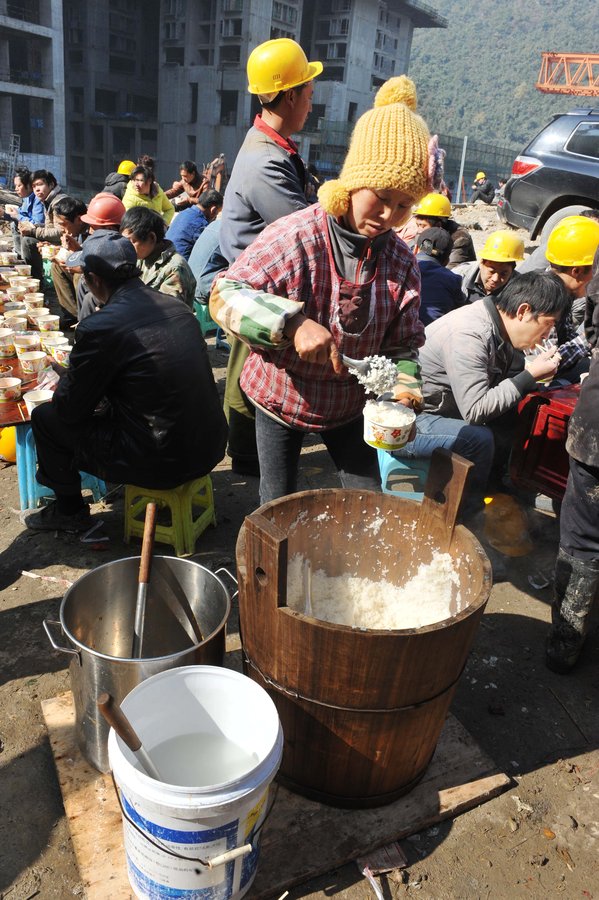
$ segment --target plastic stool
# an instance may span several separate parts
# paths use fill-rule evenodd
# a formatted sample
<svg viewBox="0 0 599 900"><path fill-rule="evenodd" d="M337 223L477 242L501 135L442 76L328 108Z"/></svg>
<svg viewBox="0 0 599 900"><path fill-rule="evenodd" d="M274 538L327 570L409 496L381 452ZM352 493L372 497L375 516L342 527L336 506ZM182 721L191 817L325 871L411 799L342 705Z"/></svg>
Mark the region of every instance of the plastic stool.
<svg viewBox="0 0 599 900"><path fill-rule="evenodd" d="M211 317L208 305L194 299L194 313L200 324L204 336L210 332L216 331L216 348L229 352L230 347L224 336L224 332L222 328L218 326Z"/></svg>
<svg viewBox="0 0 599 900"><path fill-rule="evenodd" d="M424 494L424 488L430 467L430 458L395 458L391 452L379 449L377 452L383 492L404 498L421 502Z"/></svg>
<svg viewBox="0 0 599 900"><path fill-rule="evenodd" d="M32 428L28 422L16 426L17 458L17 469L20 503L21 510L36 508L42 498L50 498L56 496L51 488L40 484L36 481L37 461L37 453ZM89 489L92 493L94 502L98 502L107 492L105 481L87 473L80 472L82 489Z"/></svg>
<svg viewBox="0 0 599 900"><path fill-rule="evenodd" d="M193 554L197 539L207 526L216 523L212 484L210 476L203 476L172 489L157 489L145 488L129 485L125 485L125 522L124 539L127 544L132 536L142 537L144 528L143 514L148 503L154 501L160 508L169 507L171 514L171 525L156 524L155 541L172 545L178 557ZM194 507L202 510L198 516L194 519Z"/></svg>
<svg viewBox="0 0 599 900"><path fill-rule="evenodd" d="M47 288L53 288L53 281L51 273L52 265L52 260L48 259L42 259L43 276L44 275L42 284L40 285L40 289Z"/></svg>
<svg viewBox="0 0 599 900"><path fill-rule="evenodd" d="M193 311L200 324L204 337L208 333L213 332L218 330L218 327L210 315L208 304L201 303L194 299Z"/></svg>

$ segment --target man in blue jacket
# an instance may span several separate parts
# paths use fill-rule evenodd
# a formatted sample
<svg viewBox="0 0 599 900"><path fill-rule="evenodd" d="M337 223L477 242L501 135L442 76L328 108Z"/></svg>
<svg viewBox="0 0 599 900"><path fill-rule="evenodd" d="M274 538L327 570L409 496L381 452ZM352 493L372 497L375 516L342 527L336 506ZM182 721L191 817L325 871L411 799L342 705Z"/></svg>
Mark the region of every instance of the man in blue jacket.
<svg viewBox="0 0 599 900"><path fill-rule="evenodd" d="M421 289L420 320L426 325L450 311L466 304L466 300L462 293L462 280L460 276L446 268L452 249L452 238L443 227L427 228L418 235L416 240L417 260L421 275Z"/></svg>
<svg viewBox="0 0 599 900"><path fill-rule="evenodd" d="M43 225L45 220L45 211L44 204L37 197L33 191L32 182L32 173L25 167L16 168L14 179L14 185L15 191L22 201L21 206L15 210L8 211L6 207L0 208L3 219L11 223L14 234L14 250L21 256L21 236L18 229L18 222L27 221L34 225Z"/></svg>
<svg viewBox="0 0 599 900"><path fill-rule="evenodd" d="M205 229L216 217L222 208L223 204L223 195L213 189L208 189L201 194L197 203L177 213L167 231L165 238L173 242L178 253L188 261L196 241Z"/></svg>

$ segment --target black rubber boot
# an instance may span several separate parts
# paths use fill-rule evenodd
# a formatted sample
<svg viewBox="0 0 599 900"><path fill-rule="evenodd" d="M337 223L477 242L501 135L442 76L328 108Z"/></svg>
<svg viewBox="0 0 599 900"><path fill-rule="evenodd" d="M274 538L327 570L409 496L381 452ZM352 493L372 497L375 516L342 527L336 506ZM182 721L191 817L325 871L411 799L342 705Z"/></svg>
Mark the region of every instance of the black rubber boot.
<svg viewBox="0 0 599 900"><path fill-rule="evenodd" d="M583 560L572 557L560 548L556 562L554 585L554 597L552 607L552 625L547 639L546 652L546 666L556 673L564 674L570 671L576 663L584 643L593 604L599 590L599 560Z"/></svg>

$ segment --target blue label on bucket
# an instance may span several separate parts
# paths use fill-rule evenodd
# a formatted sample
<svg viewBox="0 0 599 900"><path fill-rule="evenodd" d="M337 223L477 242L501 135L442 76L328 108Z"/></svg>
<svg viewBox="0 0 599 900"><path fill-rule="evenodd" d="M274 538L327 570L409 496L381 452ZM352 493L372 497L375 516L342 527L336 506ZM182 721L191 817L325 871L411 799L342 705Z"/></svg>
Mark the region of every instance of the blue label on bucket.
<svg viewBox="0 0 599 900"><path fill-rule="evenodd" d="M228 850L237 847L237 837L239 826L239 820L235 819L217 828L188 831L166 828L150 821L140 815L128 801L125 795L121 793L121 798L125 812L135 825L160 840L180 844L202 844L224 839Z"/></svg>
<svg viewBox="0 0 599 900"><path fill-rule="evenodd" d="M186 889L171 887L156 882L143 873L128 858L128 863L130 879L137 890L150 900L176 900L176 898L184 898L184 900L219 900L230 897L232 893L232 882L233 868L231 864L227 865L228 875L226 883L210 887Z"/></svg>

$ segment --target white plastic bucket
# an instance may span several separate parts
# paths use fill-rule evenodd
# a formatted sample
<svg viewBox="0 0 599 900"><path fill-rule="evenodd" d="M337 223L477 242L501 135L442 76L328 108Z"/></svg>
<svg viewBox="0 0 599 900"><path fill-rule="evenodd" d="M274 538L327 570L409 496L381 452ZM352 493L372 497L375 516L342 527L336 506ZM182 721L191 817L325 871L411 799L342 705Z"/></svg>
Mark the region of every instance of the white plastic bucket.
<svg viewBox="0 0 599 900"><path fill-rule="evenodd" d="M187 900L227 900L241 897L249 890L256 873L259 851L259 830L267 812L269 788L282 760L283 736L277 710L266 691L250 679L234 671L212 666L190 666L158 673L135 687L120 704L149 753L163 741L192 733L224 737L255 757L255 765L233 780L204 787L179 786L158 781L143 773L135 756L111 729L108 742L109 760L120 797L123 814L124 839L129 879L135 895L143 900L183 897ZM199 864L251 843L251 852L212 868Z"/></svg>

